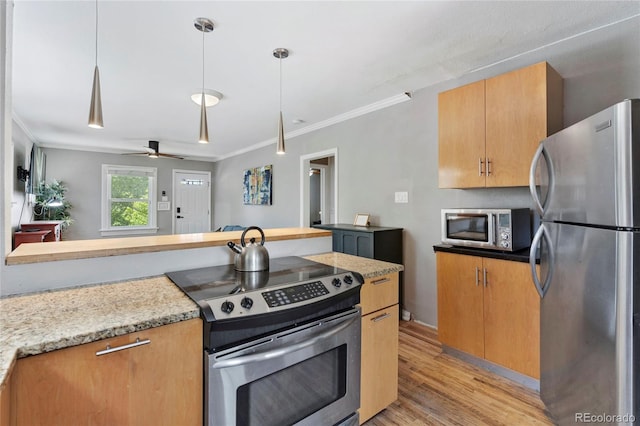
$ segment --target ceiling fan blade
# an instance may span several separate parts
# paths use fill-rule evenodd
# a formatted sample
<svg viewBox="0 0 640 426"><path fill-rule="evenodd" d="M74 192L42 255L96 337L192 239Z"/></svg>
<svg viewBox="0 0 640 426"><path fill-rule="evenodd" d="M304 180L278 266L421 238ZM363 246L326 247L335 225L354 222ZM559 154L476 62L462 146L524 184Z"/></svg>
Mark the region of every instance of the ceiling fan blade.
<svg viewBox="0 0 640 426"><path fill-rule="evenodd" d="M159 156L172 158L179 159L183 159L185 158L177 155L170 154L158 153L157 155Z"/></svg>
<svg viewBox="0 0 640 426"><path fill-rule="evenodd" d="M148 153L146 152L135 152L131 153L123 153L120 155L148 155Z"/></svg>

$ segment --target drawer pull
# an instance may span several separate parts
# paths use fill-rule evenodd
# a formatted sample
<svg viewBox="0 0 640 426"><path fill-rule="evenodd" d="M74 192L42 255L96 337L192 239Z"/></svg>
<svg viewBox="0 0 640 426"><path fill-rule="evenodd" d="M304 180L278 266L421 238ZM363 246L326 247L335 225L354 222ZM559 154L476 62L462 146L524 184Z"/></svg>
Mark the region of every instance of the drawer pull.
<svg viewBox="0 0 640 426"><path fill-rule="evenodd" d="M96 356L106 355L107 354L143 345L150 344L151 342L149 339L141 340L137 337L136 342L112 348L107 344L106 349L96 352Z"/></svg>
<svg viewBox="0 0 640 426"><path fill-rule="evenodd" d="M386 277L382 278L376 280L373 280L372 283L373 285L377 285L390 281L390 278Z"/></svg>
<svg viewBox="0 0 640 426"><path fill-rule="evenodd" d="M380 321L388 317L390 317L391 314L389 313L385 313L383 314L378 316L371 319L371 321L376 322Z"/></svg>

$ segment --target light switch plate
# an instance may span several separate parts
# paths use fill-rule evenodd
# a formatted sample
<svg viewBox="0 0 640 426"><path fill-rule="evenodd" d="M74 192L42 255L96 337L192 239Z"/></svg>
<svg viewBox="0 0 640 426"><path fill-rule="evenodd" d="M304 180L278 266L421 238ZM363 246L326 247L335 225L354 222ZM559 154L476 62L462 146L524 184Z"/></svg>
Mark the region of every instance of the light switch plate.
<svg viewBox="0 0 640 426"><path fill-rule="evenodd" d="M408 192L404 191L406 192L395 192L395 203L408 203Z"/></svg>

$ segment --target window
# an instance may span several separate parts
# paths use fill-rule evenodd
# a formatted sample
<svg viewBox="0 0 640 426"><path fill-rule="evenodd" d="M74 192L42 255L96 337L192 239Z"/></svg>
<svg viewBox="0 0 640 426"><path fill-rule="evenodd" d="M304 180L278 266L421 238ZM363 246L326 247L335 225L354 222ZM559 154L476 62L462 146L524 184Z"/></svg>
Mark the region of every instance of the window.
<svg viewBox="0 0 640 426"><path fill-rule="evenodd" d="M155 203L156 195L157 168L148 167L102 165L102 225L101 232L102 236L153 233L157 232Z"/></svg>

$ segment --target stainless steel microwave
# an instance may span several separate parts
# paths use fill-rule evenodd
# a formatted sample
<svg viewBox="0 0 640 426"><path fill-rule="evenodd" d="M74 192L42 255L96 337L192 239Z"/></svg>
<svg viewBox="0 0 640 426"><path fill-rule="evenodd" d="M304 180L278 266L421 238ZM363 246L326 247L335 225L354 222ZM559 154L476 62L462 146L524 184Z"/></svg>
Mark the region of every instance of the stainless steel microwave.
<svg viewBox="0 0 640 426"><path fill-rule="evenodd" d="M506 251L516 251L530 246L531 240L531 222L529 209L525 208L517 209L443 209L441 214L442 220L442 242L456 246L470 247Z"/></svg>

